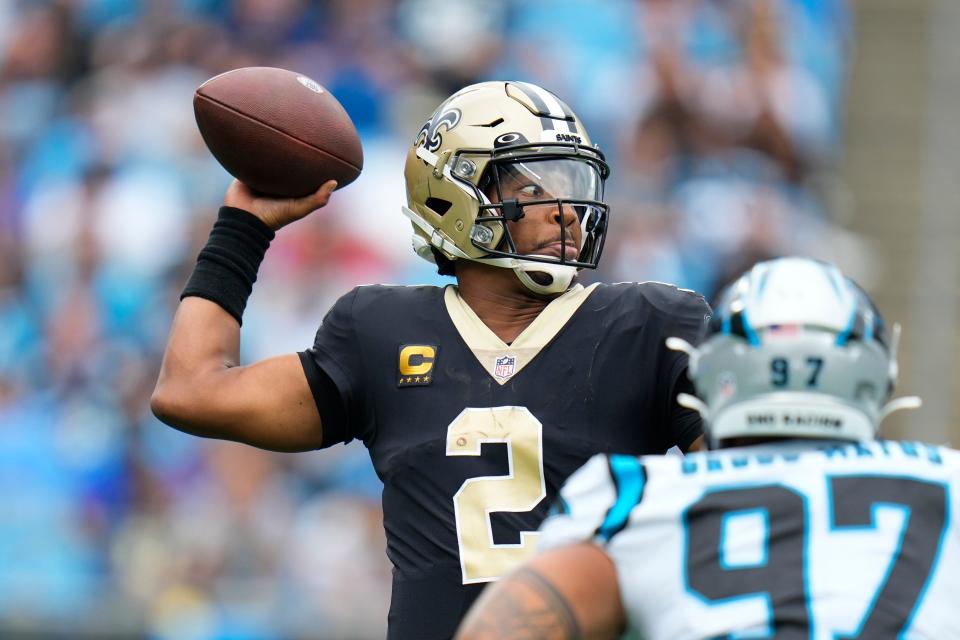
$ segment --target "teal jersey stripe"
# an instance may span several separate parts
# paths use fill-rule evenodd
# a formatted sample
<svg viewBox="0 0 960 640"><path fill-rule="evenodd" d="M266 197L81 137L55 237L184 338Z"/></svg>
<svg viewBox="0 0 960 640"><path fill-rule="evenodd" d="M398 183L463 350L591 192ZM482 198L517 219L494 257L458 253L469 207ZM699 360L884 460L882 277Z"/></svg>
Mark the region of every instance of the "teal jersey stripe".
<svg viewBox="0 0 960 640"><path fill-rule="evenodd" d="M645 482L645 472L637 457L624 455L610 455L608 459L609 468L617 490L616 500L607 513L596 533L604 542L608 542L612 537L626 526L629 515L634 506L639 503L642 496Z"/></svg>

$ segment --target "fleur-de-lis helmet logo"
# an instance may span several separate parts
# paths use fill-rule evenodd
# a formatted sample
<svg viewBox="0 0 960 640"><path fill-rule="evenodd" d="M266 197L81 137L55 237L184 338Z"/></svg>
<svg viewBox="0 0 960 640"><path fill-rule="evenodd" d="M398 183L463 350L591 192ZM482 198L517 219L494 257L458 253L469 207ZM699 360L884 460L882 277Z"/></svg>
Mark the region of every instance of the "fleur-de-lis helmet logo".
<svg viewBox="0 0 960 640"><path fill-rule="evenodd" d="M446 109L442 107L435 112L432 118L422 126L417 135L415 142L415 146L425 146L429 151L434 152L438 150L442 143L442 138L441 131L444 129L448 131L456 127L461 118L461 111L456 108Z"/></svg>

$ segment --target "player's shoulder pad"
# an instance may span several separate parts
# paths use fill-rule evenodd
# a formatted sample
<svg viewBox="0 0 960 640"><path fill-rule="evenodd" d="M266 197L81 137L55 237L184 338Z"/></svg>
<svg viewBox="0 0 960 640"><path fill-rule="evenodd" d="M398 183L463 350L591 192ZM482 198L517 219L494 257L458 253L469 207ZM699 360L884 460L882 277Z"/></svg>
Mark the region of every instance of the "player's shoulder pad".
<svg viewBox="0 0 960 640"><path fill-rule="evenodd" d="M381 315L418 309L425 303L443 295L443 287L431 285L391 285L374 284L370 285L359 285L352 290L343 298L353 297L353 313L373 312Z"/></svg>
<svg viewBox="0 0 960 640"><path fill-rule="evenodd" d="M608 285L606 294L620 298L625 303L639 307L652 308L662 316L691 318L706 324L712 314L710 306L702 295L693 290L681 288L672 284L654 281L625 282Z"/></svg>
<svg viewBox="0 0 960 640"><path fill-rule="evenodd" d="M356 334L362 328L375 331L386 322L405 317L412 317L420 311L433 300L442 299L443 288L430 286L359 285L337 299L324 318L318 331L318 339L325 326L339 327L345 332Z"/></svg>
<svg viewBox="0 0 960 640"><path fill-rule="evenodd" d="M649 303L664 313L680 313L684 314L693 313L699 314L710 313L710 308L705 298L697 292L690 289L681 288L672 284L653 281L647 281L634 284L636 288Z"/></svg>

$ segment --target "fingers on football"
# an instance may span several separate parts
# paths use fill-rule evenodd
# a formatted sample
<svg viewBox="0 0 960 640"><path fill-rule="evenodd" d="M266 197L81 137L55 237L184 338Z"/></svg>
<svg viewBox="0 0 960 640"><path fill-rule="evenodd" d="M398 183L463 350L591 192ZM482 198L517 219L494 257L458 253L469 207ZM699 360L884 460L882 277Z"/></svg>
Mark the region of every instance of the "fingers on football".
<svg viewBox="0 0 960 640"><path fill-rule="evenodd" d="M332 193L337 188L338 184L335 180L329 180L320 187L315 194L314 194L320 207L327 204Z"/></svg>
<svg viewBox="0 0 960 640"><path fill-rule="evenodd" d="M224 201L224 205L249 210L250 204L254 197L248 186L236 179L233 179L228 188L225 194Z"/></svg>

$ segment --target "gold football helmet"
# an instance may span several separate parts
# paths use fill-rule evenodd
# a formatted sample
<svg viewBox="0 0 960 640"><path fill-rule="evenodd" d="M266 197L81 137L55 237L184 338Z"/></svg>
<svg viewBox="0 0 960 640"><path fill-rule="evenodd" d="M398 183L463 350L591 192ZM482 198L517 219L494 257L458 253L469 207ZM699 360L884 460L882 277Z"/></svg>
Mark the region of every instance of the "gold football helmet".
<svg viewBox="0 0 960 640"><path fill-rule="evenodd" d="M491 81L468 86L444 101L419 131L407 155L405 170L408 205L402 210L414 225L413 247L419 256L436 263L438 253L448 260L472 260L512 269L528 289L544 296L568 290L578 269L596 267L603 248L610 208L603 201L603 187L610 170L601 151L591 143L581 121L558 97L538 86L523 82ZM575 258L562 251L560 256L520 255L506 223L523 217L525 207L549 205L576 213L581 231L579 250ZM521 179L530 186L522 198L503 197L502 183ZM560 243L567 244L569 232L557 215Z"/></svg>

